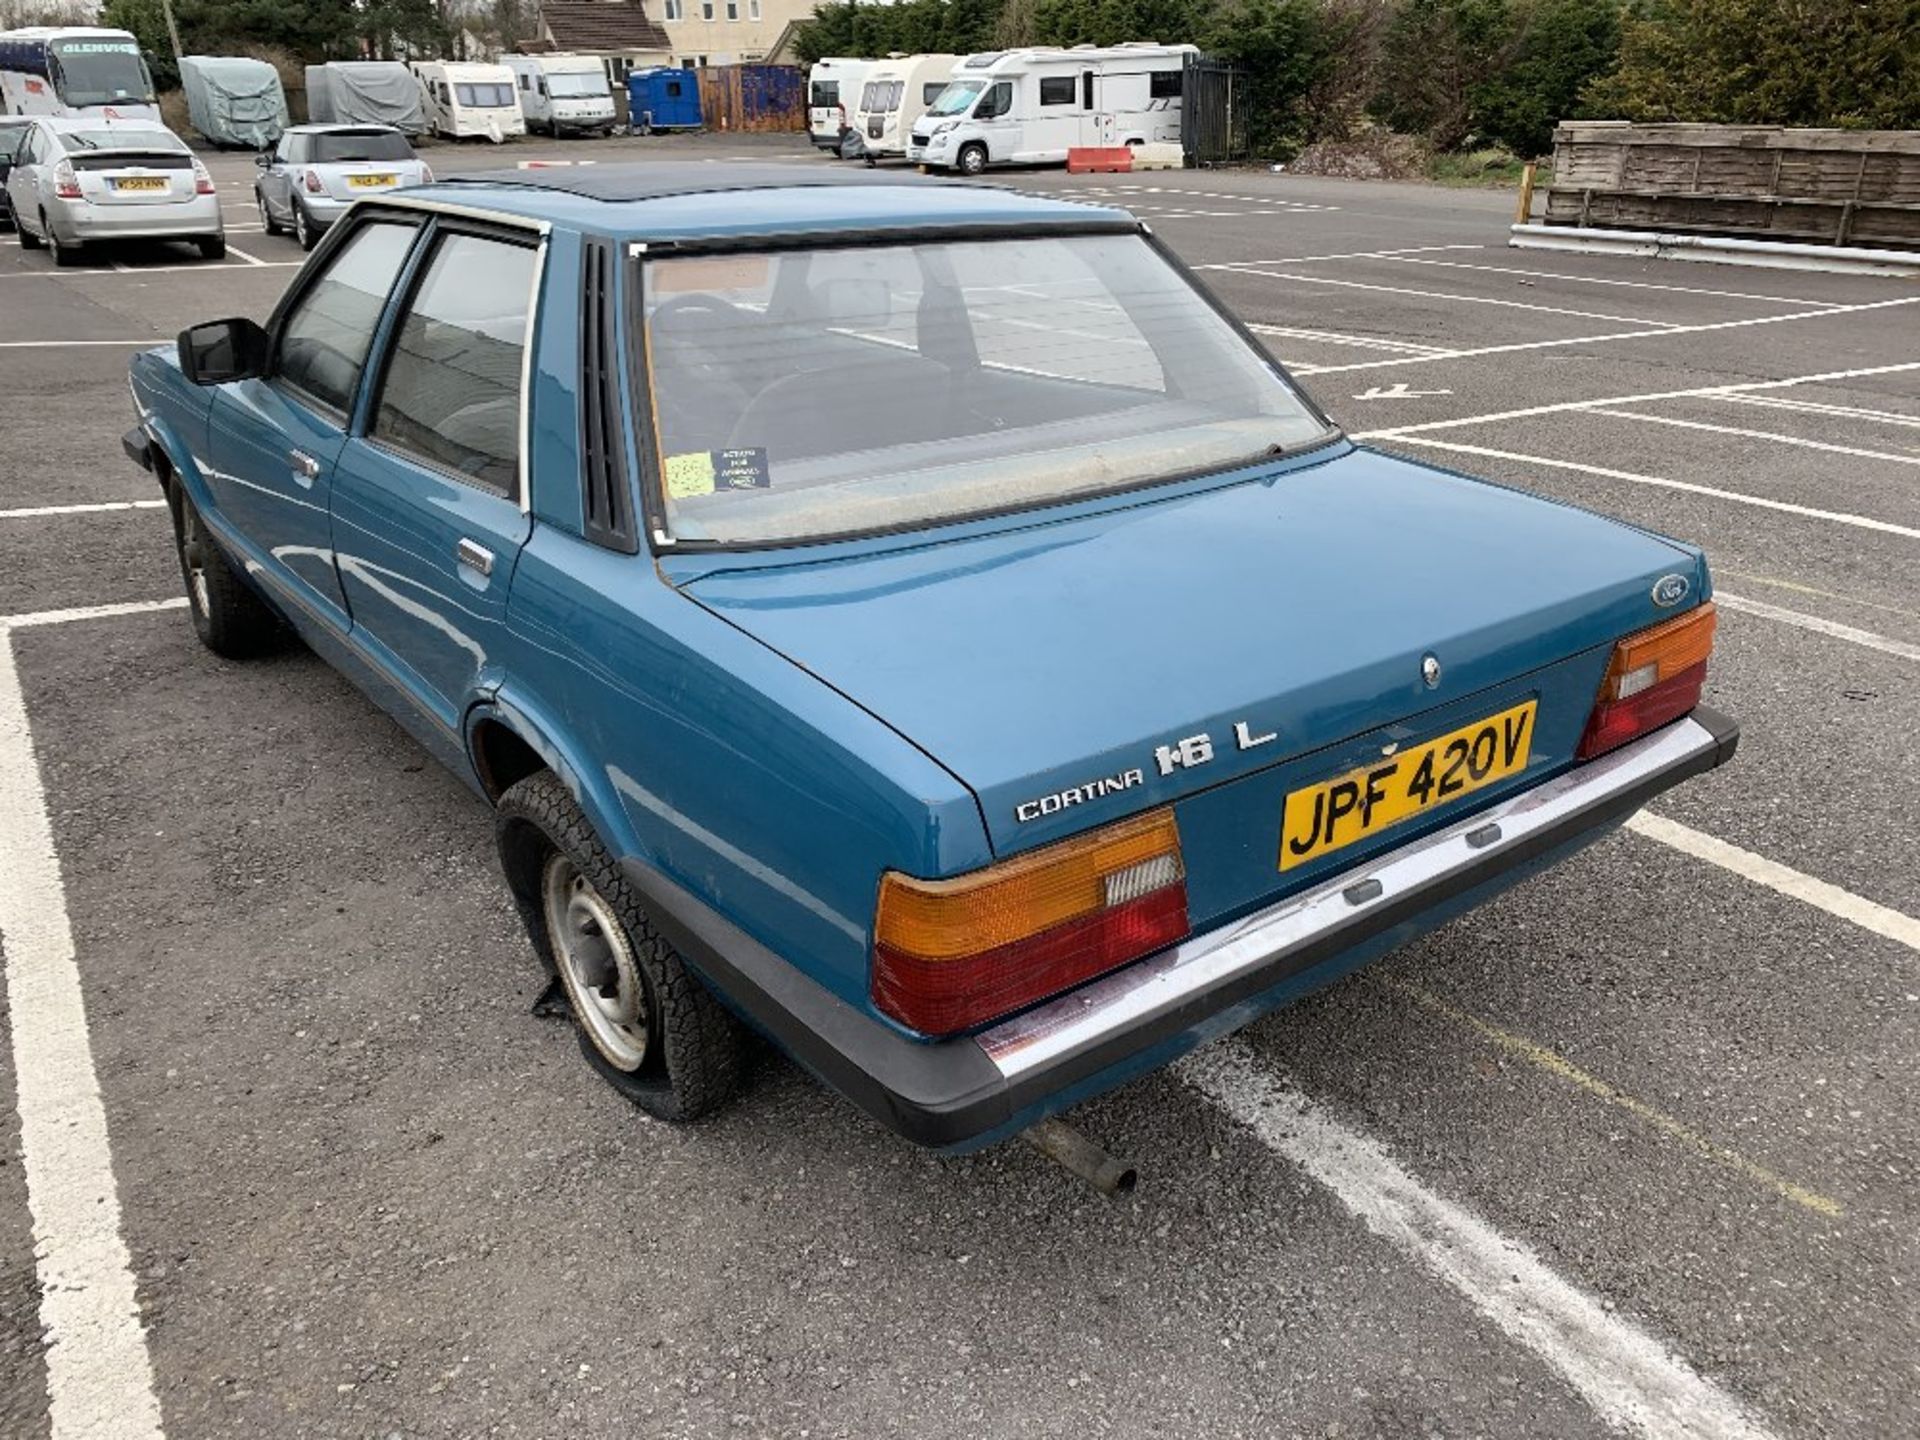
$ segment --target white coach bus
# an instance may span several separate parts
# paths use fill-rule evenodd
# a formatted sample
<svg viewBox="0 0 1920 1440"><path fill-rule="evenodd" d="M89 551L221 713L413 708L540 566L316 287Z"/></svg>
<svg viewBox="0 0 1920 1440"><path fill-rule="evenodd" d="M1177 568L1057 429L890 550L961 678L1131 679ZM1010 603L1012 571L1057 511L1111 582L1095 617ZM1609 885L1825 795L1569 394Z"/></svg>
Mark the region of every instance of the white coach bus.
<svg viewBox="0 0 1920 1440"><path fill-rule="evenodd" d="M161 120L152 79L135 37L125 30L90 27L41 27L0 32L0 114Z"/></svg>

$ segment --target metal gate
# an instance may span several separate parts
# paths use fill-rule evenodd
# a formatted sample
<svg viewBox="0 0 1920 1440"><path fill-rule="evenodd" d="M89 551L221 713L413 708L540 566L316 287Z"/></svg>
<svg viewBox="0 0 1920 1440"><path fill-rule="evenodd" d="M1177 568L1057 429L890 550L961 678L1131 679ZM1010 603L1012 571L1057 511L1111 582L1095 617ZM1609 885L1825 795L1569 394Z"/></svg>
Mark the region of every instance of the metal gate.
<svg viewBox="0 0 1920 1440"><path fill-rule="evenodd" d="M1211 56L1188 54L1183 67L1181 134L1186 167L1195 168L1237 163L1246 159L1249 152L1246 112L1247 88L1244 74L1228 62Z"/></svg>

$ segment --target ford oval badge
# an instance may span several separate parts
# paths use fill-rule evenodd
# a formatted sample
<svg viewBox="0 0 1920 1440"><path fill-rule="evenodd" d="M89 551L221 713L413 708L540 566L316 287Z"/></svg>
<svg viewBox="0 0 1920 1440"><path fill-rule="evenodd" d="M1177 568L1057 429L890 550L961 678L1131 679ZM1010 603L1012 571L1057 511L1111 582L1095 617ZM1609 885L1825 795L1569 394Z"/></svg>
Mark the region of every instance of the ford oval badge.
<svg viewBox="0 0 1920 1440"><path fill-rule="evenodd" d="M1668 608L1675 606L1687 597L1690 591L1690 581L1683 575L1675 573L1665 575L1655 582L1650 595L1656 605Z"/></svg>
<svg viewBox="0 0 1920 1440"><path fill-rule="evenodd" d="M1440 683L1442 672L1440 663L1435 655L1429 653L1422 659L1422 676L1427 688L1435 688Z"/></svg>

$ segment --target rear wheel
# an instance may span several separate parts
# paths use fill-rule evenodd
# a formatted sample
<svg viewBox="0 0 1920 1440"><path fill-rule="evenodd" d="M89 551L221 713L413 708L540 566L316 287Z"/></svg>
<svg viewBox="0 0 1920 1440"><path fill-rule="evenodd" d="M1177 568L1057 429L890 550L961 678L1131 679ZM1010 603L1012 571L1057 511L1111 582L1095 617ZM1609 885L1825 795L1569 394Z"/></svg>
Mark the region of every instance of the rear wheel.
<svg viewBox="0 0 1920 1440"><path fill-rule="evenodd" d="M497 804L496 830L503 870L536 952L561 982L587 1061L611 1086L651 1115L670 1121L692 1121L719 1109L739 1090L745 1037L739 1025L654 928L622 872L556 774L542 770L509 788Z"/></svg>
<svg viewBox="0 0 1920 1440"><path fill-rule="evenodd" d="M282 226L274 217L264 194L257 192L256 198L260 217L265 234L269 236L279 236L282 232Z"/></svg>
<svg viewBox="0 0 1920 1440"><path fill-rule="evenodd" d="M81 263L83 256L79 245L62 243L42 211L41 218L43 230L47 245L57 266L70 267Z"/></svg>
<svg viewBox="0 0 1920 1440"><path fill-rule="evenodd" d="M201 238L196 242L201 258L208 260L219 260L225 258L227 250L224 234L215 236Z"/></svg>
<svg viewBox="0 0 1920 1440"><path fill-rule="evenodd" d="M300 202L296 199L293 204L293 230L295 238L303 251L311 251L317 242L318 233Z"/></svg>
<svg viewBox="0 0 1920 1440"><path fill-rule="evenodd" d="M274 647L283 635L277 616L241 581L203 523L192 501L176 481L173 492L176 547L196 634L209 649L226 658L247 658Z"/></svg>
<svg viewBox="0 0 1920 1440"><path fill-rule="evenodd" d="M988 159L986 147L978 142L973 142L963 146L959 151L956 160L957 169L963 174L969 176L977 176L983 173Z"/></svg>

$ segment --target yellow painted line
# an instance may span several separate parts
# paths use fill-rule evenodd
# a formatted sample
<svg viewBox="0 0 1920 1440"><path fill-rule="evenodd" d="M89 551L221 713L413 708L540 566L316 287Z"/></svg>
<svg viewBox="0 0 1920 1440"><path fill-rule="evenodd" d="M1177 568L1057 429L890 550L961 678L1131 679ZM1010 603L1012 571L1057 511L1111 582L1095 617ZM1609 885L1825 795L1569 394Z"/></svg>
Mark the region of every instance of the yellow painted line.
<svg viewBox="0 0 1920 1440"><path fill-rule="evenodd" d="M1762 584L1816 597L1830 599L1849 604L1914 618L1920 618L1920 612L1783 579L1714 565L1712 569L1715 578L1726 577Z"/></svg>
<svg viewBox="0 0 1920 1440"><path fill-rule="evenodd" d="M1843 1212L1839 1202L1792 1182L1765 1167L1705 1137L1668 1114L1589 1073L1553 1051L1457 1007L1415 984L1394 978L1375 975L1375 982L1409 999L1429 1011L1466 1026L1494 1046L1625 1111L1711 1161L1740 1174L1792 1202L1827 1217L1839 1217Z"/></svg>

